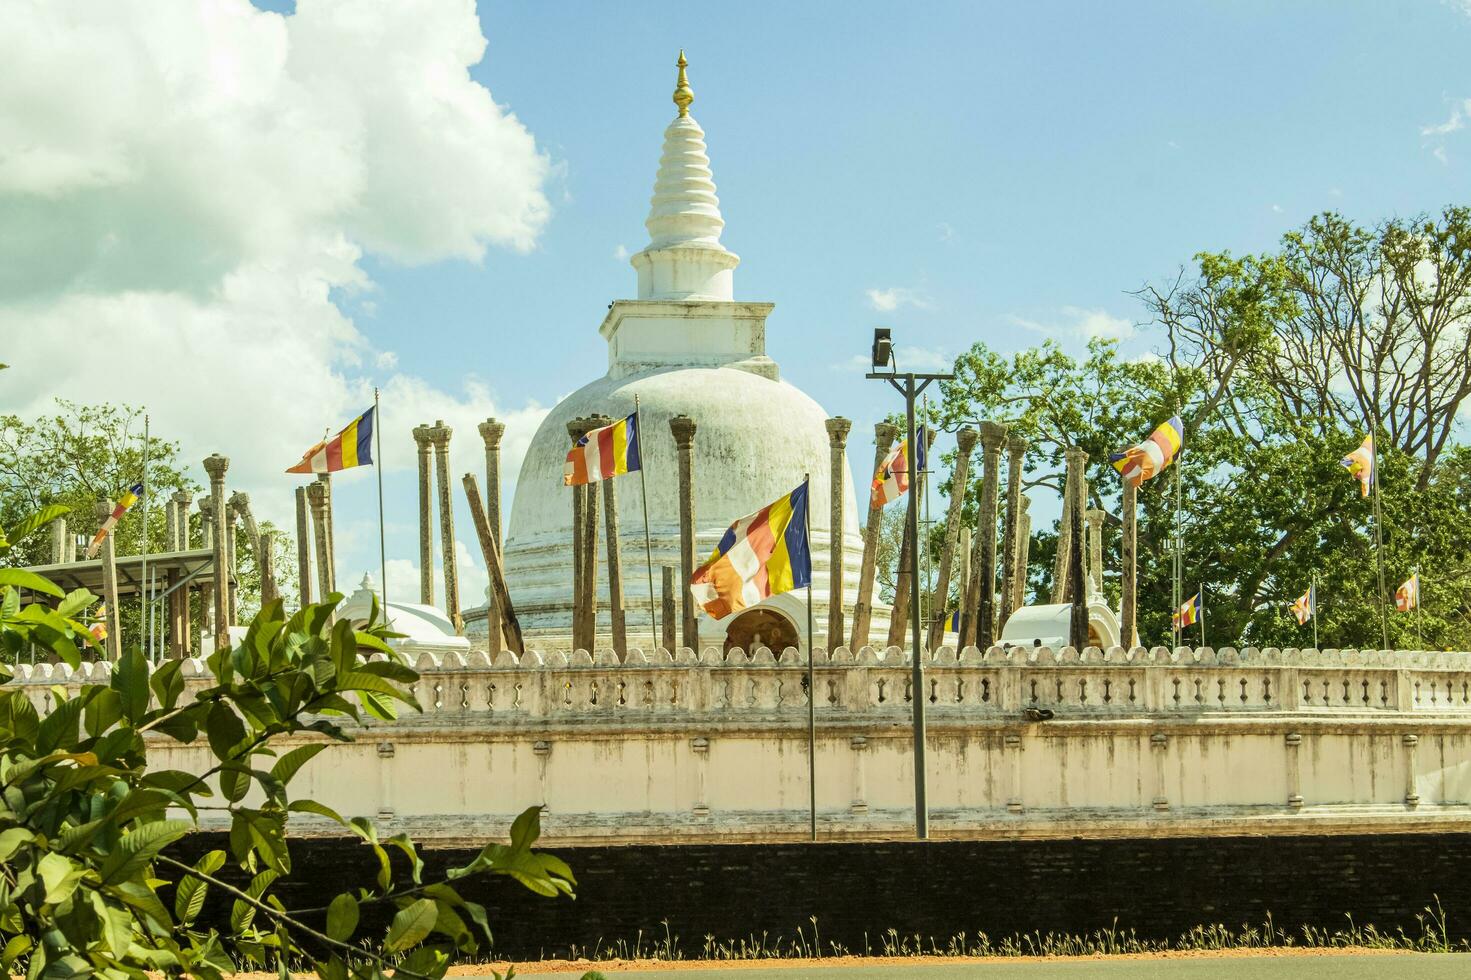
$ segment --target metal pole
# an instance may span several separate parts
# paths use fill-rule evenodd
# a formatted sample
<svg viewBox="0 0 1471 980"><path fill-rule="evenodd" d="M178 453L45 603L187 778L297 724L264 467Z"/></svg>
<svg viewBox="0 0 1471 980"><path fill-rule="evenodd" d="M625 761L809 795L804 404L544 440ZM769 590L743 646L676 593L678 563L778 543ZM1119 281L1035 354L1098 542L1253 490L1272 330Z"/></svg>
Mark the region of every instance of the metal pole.
<svg viewBox="0 0 1471 980"><path fill-rule="evenodd" d="M140 610L140 637L144 650L145 657L151 660L151 633L148 579L148 567L149 543L148 536L149 498L151 491L148 481L148 475L150 440L150 417L145 413L145 424L141 482L143 489L141 516L141 559L139 585L141 599Z"/></svg>
<svg viewBox="0 0 1471 980"><path fill-rule="evenodd" d="M651 649L657 649L660 643L660 638L656 612L656 603L652 572L652 556L645 471L645 445L642 439L643 430L639 397L636 393L634 397L635 414L635 434L639 451L639 471L644 528L649 604L651 621Z"/></svg>
<svg viewBox="0 0 1471 980"><path fill-rule="evenodd" d="M376 451L374 461L377 479L380 550L380 589L382 597L382 614L386 624L388 615L388 601L386 581L386 550L383 493L382 426L379 389L375 385L374 392L374 434Z"/></svg>
<svg viewBox="0 0 1471 980"><path fill-rule="evenodd" d="M1316 591L1316 573L1314 572L1311 577L1310 584L1310 609L1313 625L1314 649L1321 649L1319 645L1318 628L1318 597Z"/></svg>
<svg viewBox="0 0 1471 980"><path fill-rule="evenodd" d="M1371 432L1371 472L1372 512L1374 520L1379 609L1380 613L1382 649L1389 649L1387 633L1387 589L1383 562L1382 519L1380 504L1380 489L1378 456L1379 416L1376 390L1376 401Z"/></svg>
<svg viewBox="0 0 1471 980"><path fill-rule="evenodd" d="M915 826L917 839L928 839L928 822L925 752L926 729L920 608L918 602L910 602L912 669L912 702L915 784ZM916 395L915 374L904 375L905 384L907 439L910 447L916 446L915 406ZM907 517L911 540L918 542L918 480L909 495ZM911 584L917 584L919 573L919 549L912 546L909 556Z"/></svg>
<svg viewBox="0 0 1471 980"><path fill-rule="evenodd" d="M1200 620L1201 644L1203 648L1208 646L1206 635L1206 594L1204 585L1202 581L1199 586Z"/></svg>
<svg viewBox="0 0 1471 980"><path fill-rule="evenodd" d="M1424 649L1422 630L1422 616L1423 604L1421 592L1422 588L1422 583L1419 577L1418 565L1412 569L1412 574L1415 585L1414 591L1415 609L1415 618L1417 641L1417 647L1422 650Z"/></svg>
<svg viewBox="0 0 1471 980"><path fill-rule="evenodd" d="M807 489L807 500L804 514L806 539L808 543L809 569L807 592L807 631L808 721L809 778L810 826L811 841L817 840L816 817L815 716L816 695L814 660L812 583L810 571L811 553L811 514L812 500L810 492L810 474L804 474L804 485Z"/></svg>
<svg viewBox="0 0 1471 980"><path fill-rule="evenodd" d="M1172 568L1172 624L1174 635L1173 647L1179 647L1182 639L1182 625L1178 623L1177 615L1182 604L1182 578L1183 572L1182 549L1183 539L1181 525L1181 520L1183 493L1182 489L1183 449L1175 461L1175 519Z"/></svg>

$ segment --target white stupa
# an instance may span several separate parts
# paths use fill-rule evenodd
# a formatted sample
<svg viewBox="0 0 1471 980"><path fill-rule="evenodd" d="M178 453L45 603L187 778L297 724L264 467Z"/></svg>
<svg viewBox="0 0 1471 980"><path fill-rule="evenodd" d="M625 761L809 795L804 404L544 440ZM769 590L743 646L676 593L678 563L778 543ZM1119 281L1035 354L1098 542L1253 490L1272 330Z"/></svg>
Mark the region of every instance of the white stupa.
<svg viewBox="0 0 1471 980"><path fill-rule="evenodd" d="M815 627L817 644L825 646L830 520L828 413L804 392L781 380L778 365L765 353L766 319L774 305L733 300L733 272L740 260L719 241L724 226L701 127L689 113L692 97L681 52L675 100L679 114L667 128L648 219L649 245L630 259L637 272L637 299L612 302L599 329L609 348L608 372L560 402L542 423L527 452L516 487L505 548L508 581L524 633L542 649L570 646L572 577L571 490L562 485L570 419L599 414L617 418L634 412L637 397L642 423L642 452L652 544L654 591L660 590L660 566L679 567L677 455L668 420L683 413L695 421L694 466L697 560L703 562L731 522L766 505L810 477ZM640 476L616 478L629 645L653 647ZM853 488L844 465L846 604L851 614L862 551ZM805 592L774 597L761 605L778 611L805 646ZM609 636L605 532L599 528L599 636ZM701 614L701 646L722 645L733 620L717 623ZM886 610L878 610L872 635L881 644L886 628ZM857 430L849 438L866 451L869 437ZM686 594L676 572L676 589L681 601Z"/></svg>

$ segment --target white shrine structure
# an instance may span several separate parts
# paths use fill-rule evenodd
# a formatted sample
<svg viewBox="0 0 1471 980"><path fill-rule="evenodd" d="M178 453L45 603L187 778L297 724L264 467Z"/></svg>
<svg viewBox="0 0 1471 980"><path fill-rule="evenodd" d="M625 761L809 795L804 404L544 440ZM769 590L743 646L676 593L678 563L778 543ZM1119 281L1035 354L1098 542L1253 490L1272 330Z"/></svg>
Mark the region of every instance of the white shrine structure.
<svg viewBox="0 0 1471 980"><path fill-rule="evenodd" d="M703 132L688 108L692 101L681 54L676 118L667 127L646 226L650 243L630 260L637 273L637 298L613 301L598 330L608 345L608 372L561 401L543 421L528 449L517 483L505 547L505 563L517 614L528 642L567 642L572 623L571 574L568 561L572 529L571 490L563 486L563 466L570 443L568 422L596 414L618 419L640 409L643 479L631 475L617 480L625 605L630 643L658 645L650 624L650 580L645 568L644 489L646 484L655 594L660 590L660 566L679 568L677 450L668 420L683 414L695 422L693 494L697 561L703 563L731 522L772 502L810 477L814 613L819 645L829 645L825 634L829 590L830 450L825 411L808 395L781 379L778 364L766 354L766 322L774 304L735 300L733 274L740 259L720 242L724 227ZM842 489L847 608L855 602L862 548L854 489L846 478ZM806 648L806 594L797 592L771 598L760 605L784 618ZM601 527L598 534L598 637L605 642L609 634L607 557ZM732 622L715 623L701 612L701 641L720 643ZM873 620L874 636L887 630L887 610L878 607ZM480 645L485 619L472 620L468 635ZM688 594L676 573L676 595L681 603Z"/></svg>

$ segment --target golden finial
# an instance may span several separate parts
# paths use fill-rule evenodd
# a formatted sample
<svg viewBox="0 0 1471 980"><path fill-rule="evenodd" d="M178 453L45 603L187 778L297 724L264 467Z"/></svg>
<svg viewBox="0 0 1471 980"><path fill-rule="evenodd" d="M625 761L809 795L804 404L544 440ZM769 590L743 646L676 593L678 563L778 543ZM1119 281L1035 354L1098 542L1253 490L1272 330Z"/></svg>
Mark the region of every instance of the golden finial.
<svg viewBox="0 0 1471 980"><path fill-rule="evenodd" d="M694 99L694 94L688 83L686 72L687 62L682 48L677 62L678 70L677 85L673 95L673 102L679 107L679 115L683 117L689 115L689 107Z"/></svg>

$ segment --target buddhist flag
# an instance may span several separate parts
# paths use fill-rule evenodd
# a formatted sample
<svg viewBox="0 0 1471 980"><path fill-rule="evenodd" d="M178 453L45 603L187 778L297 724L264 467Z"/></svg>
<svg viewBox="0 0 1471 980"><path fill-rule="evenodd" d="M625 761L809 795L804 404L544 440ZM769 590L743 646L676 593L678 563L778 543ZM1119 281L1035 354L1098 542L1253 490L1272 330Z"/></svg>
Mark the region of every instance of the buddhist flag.
<svg viewBox="0 0 1471 980"><path fill-rule="evenodd" d="M369 409L351 422L331 439L320 442L306 452L299 463L288 469L286 473L329 473L373 463L371 450L376 407Z"/></svg>
<svg viewBox="0 0 1471 980"><path fill-rule="evenodd" d="M1397 588L1395 594L1395 605L1398 612L1409 612L1419 607L1420 585L1417 572Z"/></svg>
<svg viewBox="0 0 1471 980"><path fill-rule="evenodd" d="M943 622L943 631L949 633L959 633L961 628L961 610L955 610L950 613Z"/></svg>
<svg viewBox="0 0 1471 980"><path fill-rule="evenodd" d="M136 502L144 493L143 483L138 483L131 486L120 498L111 514L106 518L94 537L86 552L86 558L91 559L95 558L102 544L115 527L118 521Z"/></svg>
<svg viewBox="0 0 1471 980"><path fill-rule="evenodd" d="M1144 481L1157 475L1170 465L1183 443L1183 421L1178 415L1159 425L1143 442L1121 452L1110 455L1109 460L1125 481L1137 487Z"/></svg>
<svg viewBox="0 0 1471 980"><path fill-rule="evenodd" d="M1314 585L1290 605L1290 609L1300 625L1304 625L1316 615L1316 598Z"/></svg>
<svg viewBox="0 0 1471 980"><path fill-rule="evenodd" d="M1196 623L1199 615L1200 597L1198 593L1183 604L1172 616L1172 623L1177 630Z"/></svg>
<svg viewBox="0 0 1471 980"><path fill-rule="evenodd" d="M99 643L106 639L108 635L107 628L107 606L105 602L100 604L95 614L96 620L89 628L89 632L94 639Z"/></svg>
<svg viewBox="0 0 1471 980"><path fill-rule="evenodd" d="M608 425L591 431L581 438L567 454L564 470L564 486L582 485L641 469L641 451L639 441L637 412Z"/></svg>
<svg viewBox="0 0 1471 980"><path fill-rule="evenodd" d="M916 466L911 470L908 440L901 441L884 459L875 475L871 485L871 508L878 509L896 500L910 488L912 472L923 472L926 466L926 446L928 439L926 429L921 425L916 434L917 446L914 454Z"/></svg>
<svg viewBox="0 0 1471 980"><path fill-rule="evenodd" d="M811 561L807 531L808 483L804 483L789 494L731 525L710 558L692 576L689 586L691 596L712 617L720 619L774 595L811 585Z"/></svg>
<svg viewBox="0 0 1471 980"><path fill-rule="evenodd" d="M1375 454L1373 434L1366 436L1360 446L1341 460L1341 464L1361 483L1361 497L1368 497L1374 478Z"/></svg>

